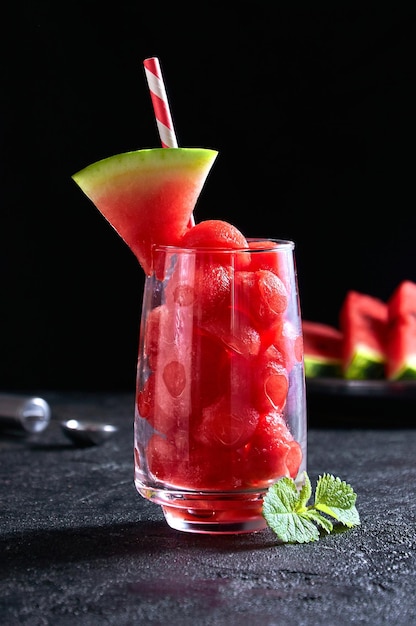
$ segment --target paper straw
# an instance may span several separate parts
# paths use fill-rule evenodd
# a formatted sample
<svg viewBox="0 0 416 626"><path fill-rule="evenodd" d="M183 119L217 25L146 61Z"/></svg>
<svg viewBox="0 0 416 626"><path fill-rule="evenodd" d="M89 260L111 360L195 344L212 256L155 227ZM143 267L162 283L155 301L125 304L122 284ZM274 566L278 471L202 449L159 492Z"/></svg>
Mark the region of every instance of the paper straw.
<svg viewBox="0 0 416 626"><path fill-rule="evenodd" d="M144 60L145 73L149 88L161 143L163 148L177 148L178 146L165 87L159 62L158 57L151 57ZM189 222L189 227L195 226L195 220L192 213Z"/></svg>
<svg viewBox="0 0 416 626"><path fill-rule="evenodd" d="M144 59L145 72L149 88L162 147L167 148L176 148L178 145L175 133L167 96L162 76L159 60L155 57Z"/></svg>

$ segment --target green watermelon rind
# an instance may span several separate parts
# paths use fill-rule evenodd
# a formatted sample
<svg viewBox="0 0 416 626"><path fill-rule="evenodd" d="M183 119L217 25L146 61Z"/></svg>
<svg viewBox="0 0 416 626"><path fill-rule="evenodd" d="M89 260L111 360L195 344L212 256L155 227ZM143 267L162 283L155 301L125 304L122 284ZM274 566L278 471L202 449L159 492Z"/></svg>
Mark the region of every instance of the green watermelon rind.
<svg viewBox="0 0 416 626"><path fill-rule="evenodd" d="M304 358L304 362L305 376L308 378L315 378L319 377L326 378L338 378L342 377L342 365L340 360L308 356L305 353Z"/></svg>
<svg viewBox="0 0 416 626"><path fill-rule="evenodd" d="M389 376L389 380L394 381L416 380L416 355L411 355L413 356L407 358L406 360L397 371L393 373Z"/></svg>
<svg viewBox="0 0 416 626"><path fill-rule="evenodd" d="M101 159L89 165L72 175L72 179L80 186L86 195L97 187L101 190L110 172L113 177L117 175L124 176L129 170L134 171L139 163L144 166L148 164L150 172L154 172L154 163L157 159L162 167L164 165L171 170L175 168L175 162L179 167L183 163L187 163L190 169L198 169L201 163L211 165L218 154L216 150L205 148L147 148L122 153Z"/></svg>
<svg viewBox="0 0 416 626"><path fill-rule="evenodd" d="M365 345L358 345L344 370L344 378L349 379L361 380L384 379L385 377L385 370L386 360L385 355L376 351L372 350Z"/></svg>

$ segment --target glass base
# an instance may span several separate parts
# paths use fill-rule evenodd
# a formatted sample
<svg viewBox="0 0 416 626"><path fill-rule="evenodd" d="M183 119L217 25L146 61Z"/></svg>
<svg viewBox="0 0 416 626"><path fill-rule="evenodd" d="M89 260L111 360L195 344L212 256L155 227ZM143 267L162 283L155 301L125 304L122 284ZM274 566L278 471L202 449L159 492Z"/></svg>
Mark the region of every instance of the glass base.
<svg viewBox="0 0 416 626"><path fill-rule="evenodd" d="M265 529L267 524L262 514L264 492L248 493L239 494L226 492L216 493L191 493L187 492L147 489L138 488L139 493L147 499L161 505L165 518L169 526L176 530L192 533L201 533L214 535L225 534L237 534L257 532Z"/></svg>

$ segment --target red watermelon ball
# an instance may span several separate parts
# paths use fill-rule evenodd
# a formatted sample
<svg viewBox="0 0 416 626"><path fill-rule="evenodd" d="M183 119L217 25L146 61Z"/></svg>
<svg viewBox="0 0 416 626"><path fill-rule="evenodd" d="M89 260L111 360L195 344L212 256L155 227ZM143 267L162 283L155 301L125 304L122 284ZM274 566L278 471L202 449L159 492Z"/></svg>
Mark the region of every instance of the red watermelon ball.
<svg viewBox="0 0 416 626"><path fill-rule="evenodd" d="M243 271L235 272L235 281L236 289L235 298L238 306L246 310L253 322L255 327L261 331L278 321L278 319L286 309L288 304L288 295L285 286L278 276L269 270L258 270L253 272Z"/></svg>
<svg viewBox="0 0 416 626"><path fill-rule="evenodd" d="M257 405L263 409L271 409L273 408L279 412L282 412L285 406L289 389L289 379L287 371L278 360L260 358L259 365L259 373L257 390Z"/></svg>
<svg viewBox="0 0 416 626"><path fill-rule="evenodd" d="M291 291L290 284L290 273L288 252L284 249L277 249L275 240L251 240L249 243L250 250L252 250L252 254L250 255L251 261L249 268L250 271L263 270L268 270L276 274L283 283L288 293Z"/></svg>
<svg viewBox="0 0 416 626"><path fill-rule="evenodd" d="M275 410L261 415L256 431L248 446L246 462L246 473L247 481L253 485L266 484L285 476L294 478L297 474L302 460L302 452L300 446L294 439L288 428L282 415Z"/></svg>
<svg viewBox="0 0 416 626"><path fill-rule="evenodd" d="M234 407L233 404L225 394L215 403L205 408L203 411L202 421L195 436L203 444L216 447L217 446L224 447L230 449L236 449L245 445L253 435L256 429L259 419L259 414L253 407L241 405Z"/></svg>
<svg viewBox="0 0 416 626"><path fill-rule="evenodd" d="M233 275L232 266L220 264L216 262L211 262L210 255L204 256L199 258L199 262L196 267L191 267L189 262L187 268L183 268L180 262L176 265L166 288L166 301L172 311L175 306L185 307L193 306L192 313L199 321L208 319L222 308L231 306L231 287Z"/></svg>
<svg viewBox="0 0 416 626"><path fill-rule="evenodd" d="M247 240L240 230L233 225L225 221L212 219L201 221L193 227L186 231L181 240L180 245L186 248L211 249L215 249L219 248L227 250L248 250L249 245ZM250 262L250 255L247 253L242 253L238 258L237 262L239 267L247 267ZM226 264L230 263L230 255L222 252L213 256L218 263Z"/></svg>
<svg viewBox="0 0 416 626"><path fill-rule="evenodd" d="M238 311L234 314L230 314L230 309L224 314L219 314L209 319L201 325L203 331L217 338L230 350L247 357L258 355L261 345L261 339L259 331L255 328L246 314Z"/></svg>

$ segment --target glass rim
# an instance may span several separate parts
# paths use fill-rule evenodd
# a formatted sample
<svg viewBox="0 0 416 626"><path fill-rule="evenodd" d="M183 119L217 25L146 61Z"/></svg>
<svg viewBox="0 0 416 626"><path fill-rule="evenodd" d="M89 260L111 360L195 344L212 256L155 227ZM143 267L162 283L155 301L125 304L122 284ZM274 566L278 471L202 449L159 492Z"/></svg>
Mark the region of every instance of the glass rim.
<svg viewBox="0 0 416 626"><path fill-rule="evenodd" d="M252 238L246 238L248 243L256 243L275 244L272 246L266 245L253 248L249 247L239 248L235 248L211 246L205 247L200 246L194 247L186 247L178 245L164 244L154 244L153 249L154 252L178 252L180 251L184 253L222 253L226 254L243 253L248 253L252 254L268 252L273 252L277 250L294 250L295 244L293 240L267 237L256 237Z"/></svg>

